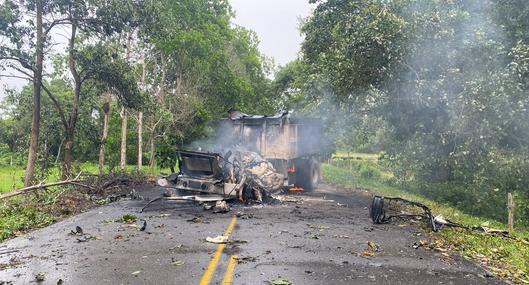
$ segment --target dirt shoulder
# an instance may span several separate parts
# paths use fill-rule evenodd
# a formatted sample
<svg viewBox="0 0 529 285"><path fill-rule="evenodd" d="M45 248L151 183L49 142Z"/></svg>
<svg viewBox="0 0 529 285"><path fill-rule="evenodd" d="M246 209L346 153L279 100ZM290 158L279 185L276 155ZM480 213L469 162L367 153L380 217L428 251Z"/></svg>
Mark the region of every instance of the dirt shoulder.
<svg viewBox="0 0 529 285"><path fill-rule="evenodd" d="M280 277L290 280L294 284L431 284L435 283L464 284L503 284L501 280L492 277L479 267L453 254L412 246L428 238L428 234L416 225L400 224L372 225L368 215L369 196L363 193L323 186L308 195L293 193L285 196L288 201L274 205L254 206L234 205L229 213L215 214L189 202L162 202L154 205L142 214L138 212L148 199L158 196L162 190L155 187L139 187L135 190L144 200L123 200L88 211L50 226L0 244L0 251L14 250L0 255L0 284L27 284L34 281L37 274L44 273L44 284L56 284L60 279L67 284L197 284L211 261L218 245L205 242L205 238L223 234L236 213L240 211L230 238L236 242L226 244L210 283L218 283L223 277L231 256L236 255L239 260L234 269L233 284L265 284L269 280ZM129 212L138 218L137 223L123 223L118 219ZM70 234L78 226L82 228L84 235ZM139 219L145 219L147 227L144 231L140 230L142 223Z"/></svg>

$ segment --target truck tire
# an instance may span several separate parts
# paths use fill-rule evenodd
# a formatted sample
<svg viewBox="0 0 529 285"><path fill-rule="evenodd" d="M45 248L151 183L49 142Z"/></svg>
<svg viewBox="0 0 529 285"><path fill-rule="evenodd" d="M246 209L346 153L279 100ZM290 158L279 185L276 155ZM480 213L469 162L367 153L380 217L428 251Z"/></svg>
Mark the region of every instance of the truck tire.
<svg viewBox="0 0 529 285"><path fill-rule="evenodd" d="M315 159L311 158L312 159L305 159L299 160L296 166L296 184L300 187L307 191L312 191L317 188L320 178L320 166L319 162Z"/></svg>

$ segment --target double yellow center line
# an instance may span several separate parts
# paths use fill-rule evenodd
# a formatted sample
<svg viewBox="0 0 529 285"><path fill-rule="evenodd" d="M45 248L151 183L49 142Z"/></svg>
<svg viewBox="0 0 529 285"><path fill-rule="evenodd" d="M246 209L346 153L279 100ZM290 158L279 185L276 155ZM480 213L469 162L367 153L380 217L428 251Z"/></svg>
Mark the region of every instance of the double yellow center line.
<svg viewBox="0 0 529 285"><path fill-rule="evenodd" d="M223 251L227 244L219 244L217 247L215 252L210 262L199 283L199 285L207 285L209 284L217 266ZM228 266L221 284L226 285L232 284L233 274L234 269L237 261L237 256L232 255L228 264ZM237 221L236 215L235 217L234 215L224 233L224 236L229 236L231 233Z"/></svg>

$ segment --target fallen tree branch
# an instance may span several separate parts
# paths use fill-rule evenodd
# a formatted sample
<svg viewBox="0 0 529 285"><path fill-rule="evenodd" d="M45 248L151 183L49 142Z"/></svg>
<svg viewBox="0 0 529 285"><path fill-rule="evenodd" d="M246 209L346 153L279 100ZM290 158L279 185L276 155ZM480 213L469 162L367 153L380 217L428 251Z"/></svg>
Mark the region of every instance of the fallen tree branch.
<svg viewBox="0 0 529 285"><path fill-rule="evenodd" d="M93 189L93 187L80 183L79 176L80 178L81 173L81 171L75 178L62 181L45 184L40 183L36 185L31 186L22 188L11 192L0 195L0 200L7 198L12 197L31 192L38 189L44 189L49 187L65 185L75 185L79 186Z"/></svg>

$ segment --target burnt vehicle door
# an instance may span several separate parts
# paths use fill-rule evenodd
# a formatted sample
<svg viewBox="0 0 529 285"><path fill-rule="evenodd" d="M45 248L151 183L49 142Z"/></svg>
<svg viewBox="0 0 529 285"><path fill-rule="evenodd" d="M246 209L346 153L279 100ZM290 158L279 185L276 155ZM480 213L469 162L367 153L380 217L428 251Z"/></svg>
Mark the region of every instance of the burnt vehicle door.
<svg viewBox="0 0 529 285"><path fill-rule="evenodd" d="M191 177L209 178L216 179L223 179L222 171L219 165L220 156L216 154L203 153L187 151L177 151L180 172L186 176Z"/></svg>

